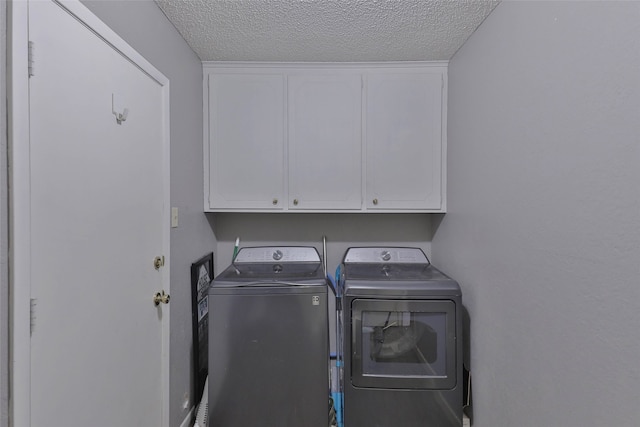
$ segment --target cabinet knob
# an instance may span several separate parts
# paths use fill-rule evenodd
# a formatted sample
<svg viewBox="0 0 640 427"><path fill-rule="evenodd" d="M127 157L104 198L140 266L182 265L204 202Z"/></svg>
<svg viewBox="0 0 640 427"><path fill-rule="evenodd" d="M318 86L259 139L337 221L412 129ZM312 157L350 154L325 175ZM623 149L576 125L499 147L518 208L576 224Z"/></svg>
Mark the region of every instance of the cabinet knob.
<svg viewBox="0 0 640 427"><path fill-rule="evenodd" d="M299 202L298 199L294 199L293 202L294 205L297 206Z"/></svg>
<svg viewBox="0 0 640 427"><path fill-rule="evenodd" d="M279 199L275 198L272 200L272 204L274 205L277 205L278 204L278 200Z"/></svg>
<svg viewBox="0 0 640 427"><path fill-rule="evenodd" d="M378 199L376 198L374 199L373 200L373 204L376 205L378 204Z"/></svg>

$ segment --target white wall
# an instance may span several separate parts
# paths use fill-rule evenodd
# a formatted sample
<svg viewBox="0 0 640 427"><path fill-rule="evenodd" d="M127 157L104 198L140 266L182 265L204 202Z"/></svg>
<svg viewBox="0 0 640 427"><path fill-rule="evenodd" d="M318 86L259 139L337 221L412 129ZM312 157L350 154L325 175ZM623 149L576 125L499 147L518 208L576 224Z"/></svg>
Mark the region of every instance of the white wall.
<svg viewBox="0 0 640 427"><path fill-rule="evenodd" d="M448 197L449 211L434 232L434 262L462 284L464 301L470 313L475 426L566 427L636 426L640 419L640 149L640 2L502 2L452 59L449 70L449 158Z"/></svg>
<svg viewBox="0 0 640 427"><path fill-rule="evenodd" d="M200 61L153 1L96 1L92 0L82 2L166 76L170 79L171 119L171 205L179 208L179 227L171 230L171 301L170 334L171 338L170 409L170 426L179 426L189 411L183 408L184 397L191 394L191 377L192 373L190 264L204 255L214 250L216 242L211 228L203 212L202 199L203 189L202 144L202 69Z"/></svg>
<svg viewBox="0 0 640 427"><path fill-rule="evenodd" d="M8 339L9 312L8 307L8 198L7 191L8 187L7 176L7 134L6 111L6 31L7 17L6 2L2 1L0 5L0 427L8 426Z"/></svg>

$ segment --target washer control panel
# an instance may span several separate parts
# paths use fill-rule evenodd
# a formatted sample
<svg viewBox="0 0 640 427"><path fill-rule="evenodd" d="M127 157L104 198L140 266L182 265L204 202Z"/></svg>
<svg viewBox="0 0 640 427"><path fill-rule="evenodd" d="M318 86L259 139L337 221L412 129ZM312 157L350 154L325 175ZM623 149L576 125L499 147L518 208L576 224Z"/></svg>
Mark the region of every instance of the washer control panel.
<svg viewBox="0 0 640 427"><path fill-rule="evenodd" d="M349 248L344 259L344 264L353 263L381 263L428 264L429 262L425 254L420 248L390 247L359 247L357 248Z"/></svg>
<svg viewBox="0 0 640 427"><path fill-rule="evenodd" d="M314 247L246 247L240 249L236 258L233 264L244 263L268 263L276 261L281 263L294 262L306 262L304 263L320 262L320 255Z"/></svg>

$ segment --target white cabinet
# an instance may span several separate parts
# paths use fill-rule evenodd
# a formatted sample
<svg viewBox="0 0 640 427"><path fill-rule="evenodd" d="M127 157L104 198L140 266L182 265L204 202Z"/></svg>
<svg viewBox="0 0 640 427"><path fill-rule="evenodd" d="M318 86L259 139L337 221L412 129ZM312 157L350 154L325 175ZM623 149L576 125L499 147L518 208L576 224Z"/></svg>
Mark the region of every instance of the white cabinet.
<svg viewBox="0 0 640 427"><path fill-rule="evenodd" d="M365 202L366 209L438 210L442 208L442 99L444 78L441 72L406 70L386 70L367 74L366 125L366 171Z"/></svg>
<svg viewBox="0 0 640 427"><path fill-rule="evenodd" d="M233 73L225 74L213 73L208 75L208 113L205 136L205 210L259 209L263 210L282 209L284 205L284 82L283 74L253 74Z"/></svg>
<svg viewBox="0 0 640 427"><path fill-rule="evenodd" d="M288 81L288 162L289 170L288 179L289 209L339 210L344 209L361 209L361 99L362 81L360 73L352 73L336 74L301 74L289 76Z"/></svg>
<svg viewBox="0 0 640 427"><path fill-rule="evenodd" d="M446 174L446 63L374 64L225 64L204 62L206 104L205 109L205 211L405 212L444 212L446 208L445 178Z"/></svg>

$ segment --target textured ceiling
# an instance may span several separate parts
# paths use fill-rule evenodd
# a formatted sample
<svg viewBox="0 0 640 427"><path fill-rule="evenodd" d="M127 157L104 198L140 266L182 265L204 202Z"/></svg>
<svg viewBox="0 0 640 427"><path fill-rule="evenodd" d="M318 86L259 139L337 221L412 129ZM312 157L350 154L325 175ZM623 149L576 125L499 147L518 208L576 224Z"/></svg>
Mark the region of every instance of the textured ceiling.
<svg viewBox="0 0 640 427"><path fill-rule="evenodd" d="M337 62L449 60L499 2L495 0L155 0L202 61L282 61L289 62L304 61Z"/></svg>

